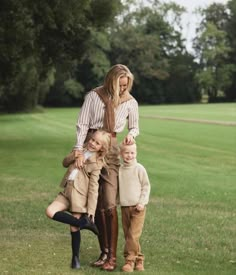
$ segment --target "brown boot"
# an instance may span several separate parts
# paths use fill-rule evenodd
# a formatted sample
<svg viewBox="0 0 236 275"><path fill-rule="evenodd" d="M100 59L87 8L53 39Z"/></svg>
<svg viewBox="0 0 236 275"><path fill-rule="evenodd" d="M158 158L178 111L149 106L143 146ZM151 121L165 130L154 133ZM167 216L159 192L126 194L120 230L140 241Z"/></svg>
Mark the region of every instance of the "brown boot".
<svg viewBox="0 0 236 275"><path fill-rule="evenodd" d="M113 258L109 257L106 261L102 267L103 270L108 271L114 271L117 266L116 262L116 258Z"/></svg>
<svg viewBox="0 0 236 275"><path fill-rule="evenodd" d="M117 211L116 207L113 208L106 211L106 217L108 233L108 237L109 249L108 258L104 265L102 267L103 270L109 271L113 271L116 267L117 266L116 261L117 239L118 241L118 218Z"/></svg>
<svg viewBox="0 0 236 275"><path fill-rule="evenodd" d="M99 232L98 239L101 252L100 256L99 257L96 261L91 264L94 267L99 267L103 266L108 257L108 245L107 230L106 221L105 210L103 209L101 210L97 210L95 216L95 224L97 225Z"/></svg>
<svg viewBox="0 0 236 275"><path fill-rule="evenodd" d="M108 254L106 253L101 253L98 259L93 263L92 264L93 267L102 267L105 263L108 257Z"/></svg>

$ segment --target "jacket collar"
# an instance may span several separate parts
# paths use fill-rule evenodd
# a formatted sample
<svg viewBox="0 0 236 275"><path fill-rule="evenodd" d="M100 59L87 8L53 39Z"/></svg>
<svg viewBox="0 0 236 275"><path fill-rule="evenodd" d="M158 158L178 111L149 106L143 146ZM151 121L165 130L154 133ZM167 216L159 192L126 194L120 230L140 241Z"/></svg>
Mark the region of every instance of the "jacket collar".
<svg viewBox="0 0 236 275"><path fill-rule="evenodd" d="M97 162L97 155L95 151L93 154L92 152L92 154L88 159L87 158L85 162L88 163L92 163ZM86 149L84 149L84 152L86 152Z"/></svg>

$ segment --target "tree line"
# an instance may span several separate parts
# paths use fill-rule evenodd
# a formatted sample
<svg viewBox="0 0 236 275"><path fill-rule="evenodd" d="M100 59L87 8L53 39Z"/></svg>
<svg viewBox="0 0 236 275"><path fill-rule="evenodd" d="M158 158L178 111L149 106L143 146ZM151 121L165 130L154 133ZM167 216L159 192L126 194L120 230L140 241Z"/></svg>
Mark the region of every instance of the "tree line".
<svg viewBox="0 0 236 275"><path fill-rule="evenodd" d="M10 0L2 0L0 14L0 110L9 112L30 111L39 105L48 106L78 106L82 104L84 96L91 88L102 84L104 76L111 65L118 63L126 64L135 75L135 83L133 89L133 94L140 104L194 103L200 101L203 95L207 95L210 102L222 101L236 101L236 0L229 0L226 5L214 3L203 9L197 10L202 18L197 30L193 45L195 52L191 54L186 48L186 42L182 35L181 16L185 13L185 8L173 2L165 3L155 0L150 0L148 5L144 5L142 1L99 0L43 0L39 1L25 0L18 1Z"/></svg>

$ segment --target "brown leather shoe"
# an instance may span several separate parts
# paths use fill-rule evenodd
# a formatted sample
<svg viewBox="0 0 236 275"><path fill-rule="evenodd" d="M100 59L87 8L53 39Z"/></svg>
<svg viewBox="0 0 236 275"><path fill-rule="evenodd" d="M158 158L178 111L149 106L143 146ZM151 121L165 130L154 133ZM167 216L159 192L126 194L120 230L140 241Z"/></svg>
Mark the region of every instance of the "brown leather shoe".
<svg viewBox="0 0 236 275"><path fill-rule="evenodd" d="M135 270L138 271L144 271L144 261L141 259L137 259L135 263Z"/></svg>
<svg viewBox="0 0 236 275"><path fill-rule="evenodd" d="M109 260L108 258L102 267L102 270L109 271L113 271L116 267L117 266L116 262L116 258L109 258Z"/></svg>
<svg viewBox="0 0 236 275"><path fill-rule="evenodd" d="M95 262L91 264L91 266L96 267L100 267L104 265L106 261L108 256L107 255L106 253L101 253L99 257Z"/></svg>
<svg viewBox="0 0 236 275"><path fill-rule="evenodd" d="M127 272L133 272L134 270L134 261L128 260L126 260L126 262L124 266L122 267L122 271Z"/></svg>

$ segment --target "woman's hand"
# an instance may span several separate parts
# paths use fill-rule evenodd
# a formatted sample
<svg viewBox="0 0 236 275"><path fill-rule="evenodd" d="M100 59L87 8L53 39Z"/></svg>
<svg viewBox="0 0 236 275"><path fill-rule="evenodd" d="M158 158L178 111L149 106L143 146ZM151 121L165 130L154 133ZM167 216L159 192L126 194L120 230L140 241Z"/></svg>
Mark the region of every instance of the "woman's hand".
<svg viewBox="0 0 236 275"><path fill-rule="evenodd" d="M76 168L80 169L81 168L85 165L84 164L85 161L83 152L79 150L74 150L75 162L75 164Z"/></svg>
<svg viewBox="0 0 236 275"><path fill-rule="evenodd" d="M133 136L129 134L125 137L125 138L123 142L124 144L129 145L136 143L135 142L135 140Z"/></svg>

